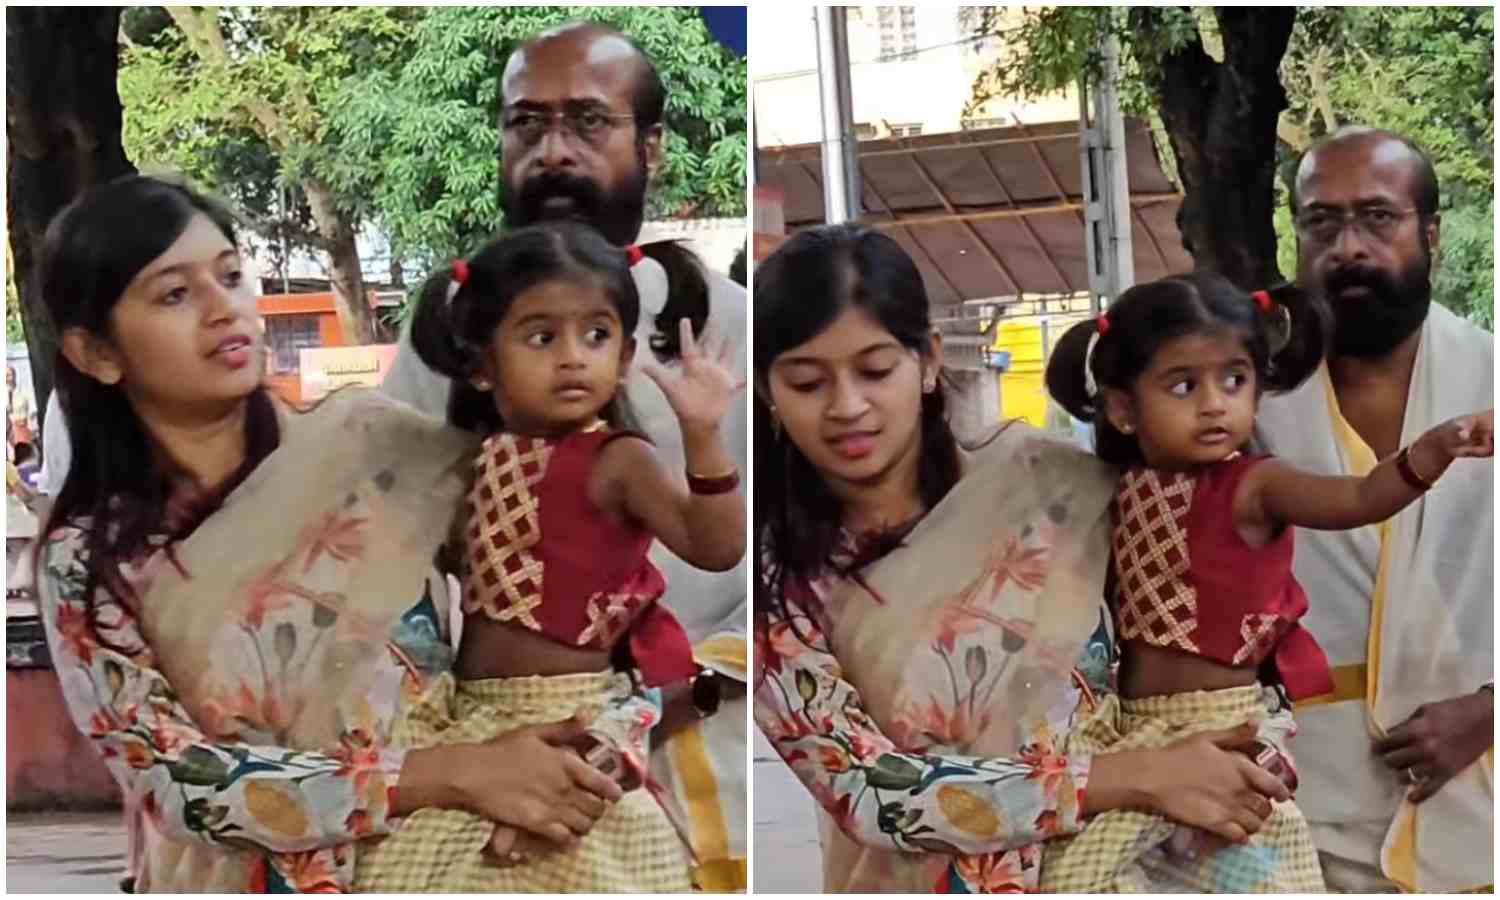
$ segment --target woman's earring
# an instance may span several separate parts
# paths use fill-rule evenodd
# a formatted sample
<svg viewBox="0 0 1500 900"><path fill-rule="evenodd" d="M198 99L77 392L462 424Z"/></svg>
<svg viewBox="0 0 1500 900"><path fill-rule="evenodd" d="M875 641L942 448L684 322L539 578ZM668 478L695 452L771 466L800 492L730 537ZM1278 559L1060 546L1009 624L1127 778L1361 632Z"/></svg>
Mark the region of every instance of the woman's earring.
<svg viewBox="0 0 1500 900"><path fill-rule="evenodd" d="M922 390L924 394L930 394L934 392L937 386L936 381L936 377L932 376L924 379Z"/></svg>
<svg viewBox="0 0 1500 900"><path fill-rule="evenodd" d="M1135 427L1132 423L1127 423L1121 427L1121 431L1125 434L1129 435L1134 433Z"/></svg>
<svg viewBox="0 0 1500 900"><path fill-rule="evenodd" d="M487 379L481 377L474 379L471 383L474 388L481 392L490 392L493 388L493 384Z"/></svg>

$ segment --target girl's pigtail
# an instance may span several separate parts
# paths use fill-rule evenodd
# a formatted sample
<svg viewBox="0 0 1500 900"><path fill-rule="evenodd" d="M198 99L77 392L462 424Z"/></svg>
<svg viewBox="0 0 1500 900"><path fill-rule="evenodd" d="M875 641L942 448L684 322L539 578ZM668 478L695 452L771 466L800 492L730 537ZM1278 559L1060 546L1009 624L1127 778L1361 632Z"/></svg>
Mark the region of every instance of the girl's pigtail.
<svg viewBox="0 0 1500 900"><path fill-rule="evenodd" d="M626 249L628 254L634 249L642 256L655 260L666 272L668 287L667 301L655 320L656 329L650 340L651 348L660 359L667 360L681 357L679 322L683 317L689 319L695 336L701 335L707 323L709 312L708 284L701 263L696 255L675 241L658 241Z"/></svg>

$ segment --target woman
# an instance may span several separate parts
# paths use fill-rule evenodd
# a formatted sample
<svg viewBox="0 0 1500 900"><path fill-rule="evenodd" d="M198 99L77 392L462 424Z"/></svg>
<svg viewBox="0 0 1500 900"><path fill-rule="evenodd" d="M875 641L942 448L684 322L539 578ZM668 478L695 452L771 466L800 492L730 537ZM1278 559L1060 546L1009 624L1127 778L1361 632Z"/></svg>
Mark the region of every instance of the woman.
<svg viewBox="0 0 1500 900"><path fill-rule="evenodd" d="M405 751L388 743L399 710L450 664L442 581L429 575L433 551L456 511L473 447L467 438L365 391L341 392L306 415L284 408L263 387L261 342L253 290L243 277L231 219L213 203L178 185L134 175L91 190L59 215L47 232L42 271L47 302L62 343L55 371L75 455L39 546L38 594L62 691L77 727L95 740L127 797L137 891L338 891L352 883L355 840L389 833L399 817L423 807L463 808L571 847L621 790L579 757L572 744L588 741L581 723L518 730L490 742Z"/></svg>
<svg viewBox="0 0 1500 900"><path fill-rule="evenodd" d="M959 448L947 423L939 338L932 329L920 273L896 243L873 230L838 225L799 233L758 268L755 286L757 645L756 721L820 804L827 891L980 892L1036 889L1041 841L1079 831L1082 818L1111 808L1144 807L1234 842L1257 830L1287 787L1234 749L1255 740L1254 725L1197 735L1160 750L1068 755L1060 741L1109 684L1112 649L1102 597L1108 552L1107 509L1115 474L1096 459L1014 423L972 453Z"/></svg>

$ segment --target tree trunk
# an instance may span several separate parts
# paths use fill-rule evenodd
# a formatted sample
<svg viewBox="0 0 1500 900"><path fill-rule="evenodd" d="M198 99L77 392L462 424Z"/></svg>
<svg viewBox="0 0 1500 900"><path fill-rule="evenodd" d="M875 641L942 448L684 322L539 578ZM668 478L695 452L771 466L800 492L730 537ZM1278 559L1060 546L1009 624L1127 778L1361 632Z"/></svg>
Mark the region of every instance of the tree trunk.
<svg viewBox="0 0 1500 900"><path fill-rule="evenodd" d="M1169 136L1185 195L1177 221L1184 245L1199 268L1218 272L1245 289L1263 288L1280 280L1273 225L1278 117L1288 102L1278 74L1297 13L1294 7L1216 7L1215 11L1224 47L1224 63L1214 62L1197 39L1161 59L1162 78L1157 90L1160 112ZM1150 36L1161 22L1155 9L1138 7L1131 10L1131 26Z"/></svg>
<svg viewBox="0 0 1500 900"><path fill-rule="evenodd" d="M330 275L337 313L347 344L370 344L376 341L376 322L364 286L354 230L335 206L331 192L316 179L306 178L302 184L320 235L326 243L330 261Z"/></svg>
<svg viewBox="0 0 1500 900"><path fill-rule="evenodd" d="M117 88L117 43L121 9L113 7L8 7L6 11L7 49L8 192L7 219L15 272L39 418L52 389L57 338L42 301L39 267L45 230L54 215L87 188L136 171L125 156L121 140L122 110Z"/></svg>

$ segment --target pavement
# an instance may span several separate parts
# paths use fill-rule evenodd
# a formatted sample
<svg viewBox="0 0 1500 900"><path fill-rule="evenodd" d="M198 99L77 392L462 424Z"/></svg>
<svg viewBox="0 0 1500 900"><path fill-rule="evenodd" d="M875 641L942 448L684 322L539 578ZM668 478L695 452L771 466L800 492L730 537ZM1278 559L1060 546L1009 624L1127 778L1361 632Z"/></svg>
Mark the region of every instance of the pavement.
<svg viewBox="0 0 1500 900"><path fill-rule="evenodd" d="M121 812L65 813L7 814L5 820L7 848L3 887L7 893L119 893L118 883L125 871L126 836Z"/></svg>
<svg viewBox="0 0 1500 900"><path fill-rule="evenodd" d="M753 783L752 888L755 893L820 893L822 889L821 853L813 800L808 792L757 729L753 729Z"/></svg>

